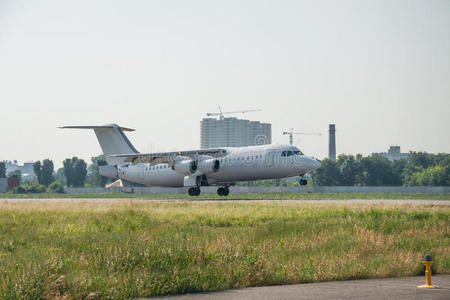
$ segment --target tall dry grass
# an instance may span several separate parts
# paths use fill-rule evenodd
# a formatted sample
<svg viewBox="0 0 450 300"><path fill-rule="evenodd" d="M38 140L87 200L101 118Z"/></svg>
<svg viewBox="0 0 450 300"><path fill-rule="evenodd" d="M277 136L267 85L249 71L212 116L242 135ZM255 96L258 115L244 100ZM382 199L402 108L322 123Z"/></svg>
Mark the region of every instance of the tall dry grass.
<svg viewBox="0 0 450 300"><path fill-rule="evenodd" d="M450 208L442 206L376 205L307 205L298 203L250 203L57 203L0 203L0 297L9 299L76 298L125 298L217 290L240 287L347 279L416 275L424 271L420 259L426 253L433 254L435 261L433 267L436 273L450 273L450 247L449 222Z"/></svg>

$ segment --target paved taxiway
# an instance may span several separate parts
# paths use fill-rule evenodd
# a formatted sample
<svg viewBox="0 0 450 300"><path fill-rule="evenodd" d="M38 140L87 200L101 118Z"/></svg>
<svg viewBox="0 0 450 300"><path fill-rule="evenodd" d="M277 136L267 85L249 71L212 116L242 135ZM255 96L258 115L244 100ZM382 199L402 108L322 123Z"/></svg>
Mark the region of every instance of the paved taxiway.
<svg viewBox="0 0 450 300"><path fill-rule="evenodd" d="M236 197L230 197L217 200L212 200L204 199L206 200L192 198L178 199L147 199L131 198L111 199L105 198L59 198L41 199L37 198L15 199L0 199L0 203L5 202L11 203L32 202L58 202L81 203L85 202L90 203L109 203L120 202L127 203L164 202L181 202L204 203L218 203L216 202L225 203L294 203L317 204L395 204L424 205L450 205L450 200L382 200L360 199L347 199L325 200L274 200L252 199L247 199Z"/></svg>
<svg viewBox="0 0 450 300"><path fill-rule="evenodd" d="M440 289L417 289L416 286L423 284L425 280L424 276L396 278L359 280L330 282L276 286L247 288L213 293L193 294L155 298L150 299L181 300L243 300L270 300L275 299L279 300L310 299L363 299L367 300L378 299L450 299L450 275L436 275L432 277L432 283L441 287Z"/></svg>

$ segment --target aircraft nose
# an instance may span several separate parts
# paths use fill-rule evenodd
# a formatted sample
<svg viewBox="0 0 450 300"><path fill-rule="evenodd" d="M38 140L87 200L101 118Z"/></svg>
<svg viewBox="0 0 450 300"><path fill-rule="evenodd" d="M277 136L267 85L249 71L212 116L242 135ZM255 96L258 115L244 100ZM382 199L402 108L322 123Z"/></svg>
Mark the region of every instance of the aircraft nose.
<svg viewBox="0 0 450 300"><path fill-rule="evenodd" d="M310 166L310 171L313 171L319 168L320 168L321 164L320 162L313 158L310 158L309 164Z"/></svg>

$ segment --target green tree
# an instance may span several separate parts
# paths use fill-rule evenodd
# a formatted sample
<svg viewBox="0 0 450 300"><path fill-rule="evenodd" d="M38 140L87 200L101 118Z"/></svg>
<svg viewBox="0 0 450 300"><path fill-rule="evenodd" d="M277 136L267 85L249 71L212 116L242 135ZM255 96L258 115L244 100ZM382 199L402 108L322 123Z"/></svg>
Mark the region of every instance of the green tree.
<svg viewBox="0 0 450 300"><path fill-rule="evenodd" d="M6 167L5 162L0 162L0 178L6 178Z"/></svg>
<svg viewBox="0 0 450 300"><path fill-rule="evenodd" d="M341 175L338 162L326 158L321 161L321 167L314 172L313 179L315 184L321 186L333 186L341 184L340 179Z"/></svg>
<svg viewBox="0 0 450 300"><path fill-rule="evenodd" d="M51 183L48 188L48 191L54 193L64 193L64 189L62 184L56 181L52 183Z"/></svg>
<svg viewBox="0 0 450 300"><path fill-rule="evenodd" d="M394 173L396 179L397 185L402 185L404 181L404 174L406 166L408 162L408 160L406 159L400 159L392 162L392 166Z"/></svg>
<svg viewBox="0 0 450 300"><path fill-rule="evenodd" d="M410 152L410 154L408 160L408 165L417 167L421 167L425 169L434 164L434 155L424 152Z"/></svg>
<svg viewBox="0 0 450 300"><path fill-rule="evenodd" d="M445 178L447 173L450 168L450 154L443 153L431 154L424 152L411 152L402 174L403 180L403 184L411 186L416 185L445 185L447 181Z"/></svg>
<svg viewBox="0 0 450 300"><path fill-rule="evenodd" d="M438 165L444 167L450 167L450 154L444 153L439 153L434 155L434 161L435 165Z"/></svg>
<svg viewBox="0 0 450 300"><path fill-rule="evenodd" d="M87 165L85 161L81 159L78 159L73 166L73 186L76 187L83 187L86 179L87 171Z"/></svg>
<svg viewBox="0 0 450 300"><path fill-rule="evenodd" d="M92 163L89 166L88 177L90 186L95 187L104 187L109 180L109 178L100 175L99 172L99 167L107 165L104 155L101 155L91 158Z"/></svg>
<svg viewBox="0 0 450 300"><path fill-rule="evenodd" d="M66 185L69 187L73 185L73 167L72 162L75 158L76 161L78 159L75 157L71 158L73 159L68 158L63 161L63 172L65 176L66 180Z"/></svg>
<svg viewBox="0 0 450 300"><path fill-rule="evenodd" d="M363 181L364 185L371 186L388 186L399 185L402 183L397 180L398 179L395 175L391 162L387 158L377 155L361 158L361 163L363 170Z"/></svg>
<svg viewBox="0 0 450 300"><path fill-rule="evenodd" d="M353 155L349 155L341 154L338 158L337 162L339 166L340 172L339 184L342 185L347 186L360 185L362 182L362 167L360 161L356 159Z"/></svg>
<svg viewBox="0 0 450 300"><path fill-rule="evenodd" d="M36 161L33 165L33 170L36 176L39 183L42 181L42 166L40 161Z"/></svg>
<svg viewBox="0 0 450 300"><path fill-rule="evenodd" d="M54 183L54 174L53 176L54 169L54 165L52 161L48 159L44 159L42 163L41 177L41 181L39 181L39 183L45 185L47 188L53 181Z"/></svg>
<svg viewBox="0 0 450 300"><path fill-rule="evenodd" d="M42 165L40 161L36 161L33 165L33 169L37 177L37 179L38 183L48 187L48 185L54 181L54 177L53 173L54 169L53 163L52 161L48 159L44 159L42 163Z"/></svg>
<svg viewBox="0 0 450 300"><path fill-rule="evenodd" d="M79 187L83 187L86 179L87 171L87 165L85 161L76 157L71 158L73 159L65 159L63 162L64 173L67 182L67 186Z"/></svg>
<svg viewBox="0 0 450 300"><path fill-rule="evenodd" d="M411 179L409 183L410 185L429 186L446 186L450 185L450 166L445 166L434 165L436 166L431 166L425 169L423 169L419 172L412 173Z"/></svg>
<svg viewBox="0 0 450 300"><path fill-rule="evenodd" d="M59 168L56 172L55 177L55 181L56 181L63 185L63 186L67 184L66 179L66 177L64 173L64 168Z"/></svg>

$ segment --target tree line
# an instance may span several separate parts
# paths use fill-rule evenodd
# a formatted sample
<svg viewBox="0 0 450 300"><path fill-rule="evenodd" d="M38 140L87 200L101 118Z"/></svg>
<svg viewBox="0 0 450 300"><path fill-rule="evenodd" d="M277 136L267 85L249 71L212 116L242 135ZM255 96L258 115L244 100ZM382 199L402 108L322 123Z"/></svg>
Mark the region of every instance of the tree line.
<svg viewBox="0 0 450 300"><path fill-rule="evenodd" d="M313 180L315 185L326 186L450 186L450 154L443 153L435 154L431 154L424 152L411 152L408 158L392 161L380 155L373 155L365 157L360 154L356 155L357 156L341 154L336 161L325 159L321 161L322 165L313 175Z"/></svg>
<svg viewBox="0 0 450 300"><path fill-rule="evenodd" d="M107 163L103 155L100 156L92 157L89 165L82 159L76 157L68 158L63 161L63 167L58 169L55 173L53 161L49 159L34 162L33 166L33 170L36 176L33 180L26 182L15 188L14 192L19 193L39 193L48 191L51 192L63 192L65 187L104 187L111 179L104 177L99 174L99 166L106 165ZM0 178L6 177L6 168L4 162L0 162Z"/></svg>
<svg viewBox="0 0 450 300"><path fill-rule="evenodd" d="M450 186L450 154L443 153L433 154L422 152L411 152L407 159L391 161L380 155L363 156L359 154L355 156L343 154L339 155L336 161L325 159L321 161L321 167L312 174L313 184L323 186ZM89 165L82 159L75 157L65 159L62 167L55 172L53 161L49 159L33 163L33 169L36 175L35 179L18 187L19 192L43 192L47 191L59 192L63 191L64 187L104 187L111 179L99 175L99 167L107 164L104 155L92 157ZM280 185L280 181L274 180L253 182L252 185ZM4 162L0 162L0 178L6 178L6 170ZM288 185L294 183L281 180L281 185Z"/></svg>

